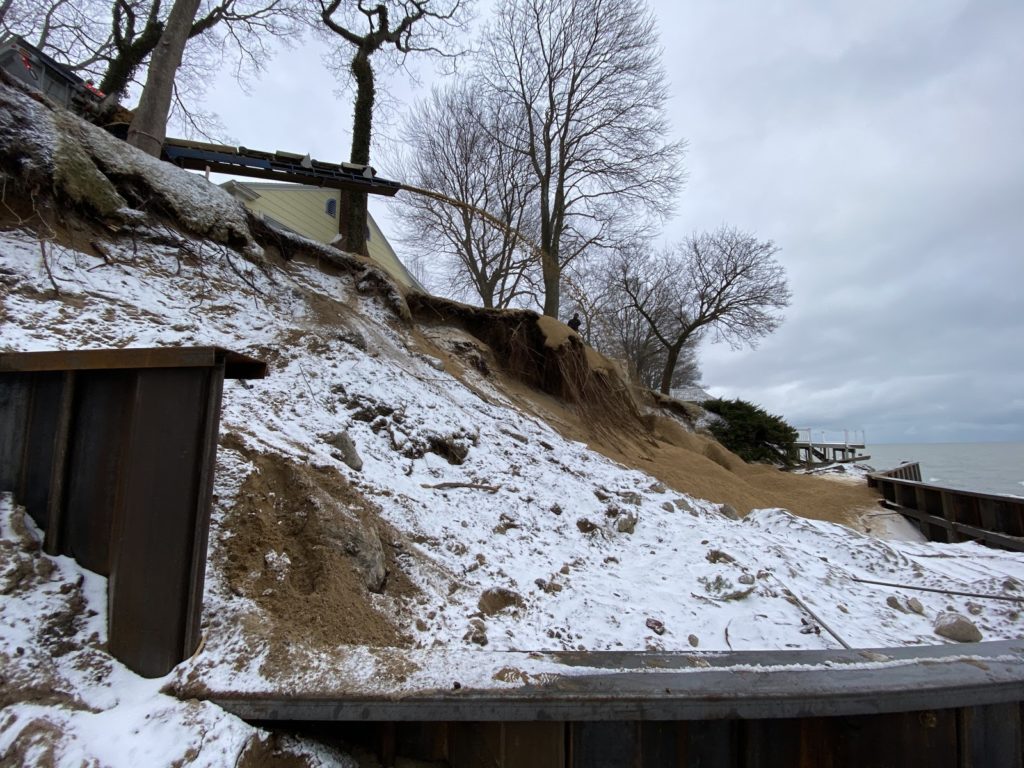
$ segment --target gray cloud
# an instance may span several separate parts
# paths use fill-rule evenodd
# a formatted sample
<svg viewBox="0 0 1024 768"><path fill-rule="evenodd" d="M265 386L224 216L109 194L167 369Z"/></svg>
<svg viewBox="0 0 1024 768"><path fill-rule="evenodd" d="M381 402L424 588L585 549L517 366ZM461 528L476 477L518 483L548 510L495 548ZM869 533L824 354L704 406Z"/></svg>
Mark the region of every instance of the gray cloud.
<svg viewBox="0 0 1024 768"><path fill-rule="evenodd" d="M1024 27L1024 7L1012 2L810 4L794 2L744 5L742 17L730 3L659 4L659 13L678 19L663 27L674 90L675 126L691 140L691 180L669 238L726 221L777 241L795 293L784 327L754 351L735 352L709 345L702 356L706 382L717 392L753 400L803 426L867 428L876 440L1024 440L1021 288L1024 284L1024 95L1024 52L1015 32Z"/></svg>
<svg viewBox="0 0 1024 768"><path fill-rule="evenodd" d="M862 0L845 4L799 0L740 3L718 0L654 1L672 93L671 118L675 136L688 139L690 181L663 236L667 242L726 222L777 242L795 294L783 327L754 351L733 351L714 344L703 349L704 380L715 392L753 400L800 426L866 428L872 440L1024 440L1024 315L1019 297L1024 281L1024 52L1024 5L1017 0ZM330 160L348 153L351 97L334 95L338 84L320 65L321 47L311 43L281 54L249 97L223 78L214 104L240 142L256 147L292 149ZM430 85L427 67L422 88L409 87L403 75L380 82L399 110ZM381 200L370 208L387 229L391 213ZM378 149L377 165L387 168L386 149Z"/></svg>

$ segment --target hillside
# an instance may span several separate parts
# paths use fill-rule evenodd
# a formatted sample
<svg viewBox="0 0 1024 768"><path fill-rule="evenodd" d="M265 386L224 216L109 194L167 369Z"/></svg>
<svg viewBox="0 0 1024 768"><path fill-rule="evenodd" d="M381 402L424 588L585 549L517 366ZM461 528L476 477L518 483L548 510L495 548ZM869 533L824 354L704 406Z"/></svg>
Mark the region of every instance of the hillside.
<svg viewBox="0 0 1024 768"><path fill-rule="evenodd" d="M838 647L839 642L800 605L803 601L854 649L945 642L934 630L940 613L968 615L985 639L1020 638L1024 625L1013 605L860 584L852 577L1018 596L1024 577L1024 558L975 546L880 541L848 528L875 499L865 487L749 466L694 429L685 409L646 401L626 387L614 366L557 323L528 312L487 312L420 295L404 295L368 261L272 230L207 181L139 154L96 128L0 86L0 163L5 176L0 212L0 351L213 344L266 360L271 374L258 381L225 384L204 608L204 647L163 682L141 682L105 654L103 579L37 552L38 534L9 498L1 503L4 556L0 649L5 681L0 748L50 748L53 760L97 757L103 764L127 764L153 747L137 712L154 714L174 748L215 766L245 748L253 729L199 699L213 692L387 692L463 686L503 688L580 672L563 666L551 652L611 650L703 651ZM345 760L309 743L287 746L312 764ZM39 628L34 616L62 613L68 618L55 629ZM94 743L106 727L115 732L114 746Z"/></svg>

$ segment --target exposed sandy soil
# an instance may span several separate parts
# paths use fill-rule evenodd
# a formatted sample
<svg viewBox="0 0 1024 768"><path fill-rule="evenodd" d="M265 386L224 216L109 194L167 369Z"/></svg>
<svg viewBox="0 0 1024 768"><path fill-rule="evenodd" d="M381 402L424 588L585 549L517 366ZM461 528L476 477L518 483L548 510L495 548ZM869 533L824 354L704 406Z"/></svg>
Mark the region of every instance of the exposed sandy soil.
<svg viewBox="0 0 1024 768"><path fill-rule="evenodd" d="M501 364L484 344L467 342L459 355L447 354L420 337L421 351L441 358L447 370L471 387L479 373L524 410L544 419L567 438L587 443L592 449L628 467L638 469L652 475L668 487L693 496L732 506L741 516L753 509L780 507L801 516L858 527L859 516L868 511L877 511L878 495L863 483L838 482L831 478L789 473L768 465L748 464L711 438L687 429L680 421L669 415L647 415L643 427L623 429L620 421L611 418L604 424L594 422L594 410L570 404L526 385L502 371ZM574 334L559 322L544 318L541 322L548 346L563 344ZM608 361L587 347L587 361L591 368L607 367Z"/></svg>
<svg viewBox="0 0 1024 768"><path fill-rule="evenodd" d="M246 453L257 469L243 483L235 504L224 520L224 527L233 533L216 552L223 561L222 569L230 589L255 601L273 620L269 629L275 653L287 655L289 649L304 645L327 648L347 644L394 647L410 644L393 622L371 604L368 572L382 562L387 572L380 591L400 600L414 596L416 589L399 567L392 544L400 538L379 516L377 508L335 470L302 465L276 455L249 453L229 434L222 447ZM287 664L287 658L270 658L270 665Z"/></svg>

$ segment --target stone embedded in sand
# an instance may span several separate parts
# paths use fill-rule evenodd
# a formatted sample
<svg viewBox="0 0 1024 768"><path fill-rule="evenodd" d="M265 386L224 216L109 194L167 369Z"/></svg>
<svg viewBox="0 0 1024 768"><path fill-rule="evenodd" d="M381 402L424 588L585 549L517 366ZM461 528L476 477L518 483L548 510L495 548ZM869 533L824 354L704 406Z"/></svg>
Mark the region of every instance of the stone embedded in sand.
<svg viewBox="0 0 1024 768"><path fill-rule="evenodd" d="M675 499L673 503L678 510L690 513L691 514L696 514L696 511L686 498L679 498Z"/></svg>
<svg viewBox="0 0 1024 768"><path fill-rule="evenodd" d="M488 642L485 623L479 618L470 620L468 632L464 635L463 640L467 642L471 642L481 646L486 646Z"/></svg>
<svg viewBox="0 0 1024 768"><path fill-rule="evenodd" d="M586 518L581 518L576 521L577 528L583 533L588 534L598 529L598 526Z"/></svg>
<svg viewBox="0 0 1024 768"><path fill-rule="evenodd" d="M336 453L332 453L333 456L344 463L352 469L356 471L361 471L363 466L363 461L359 455L354 442L345 430L340 432L327 435L324 439L327 444L337 449Z"/></svg>
<svg viewBox="0 0 1024 768"><path fill-rule="evenodd" d="M525 605L523 599L518 593L504 587L492 587L483 592L478 602L478 609L486 615L493 615L508 608L519 608Z"/></svg>
<svg viewBox="0 0 1024 768"><path fill-rule="evenodd" d="M650 629L659 636L665 634L666 629L662 621L652 618L647 618L645 623L646 627Z"/></svg>
<svg viewBox="0 0 1024 768"><path fill-rule="evenodd" d="M941 612L936 618L934 624L934 632L938 635L962 643L980 642L983 638L980 630L967 618L958 613L950 612Z"/></svg>
<svg viewBox="0 0 1024 768"><path fill-rule="evenodd" d="M617 518L616 529L621 533L633 534L639 517L632 513L626 513Z"/></svg>
<svg viewBox="0 0 1024 768"><path fill-rule="evenodd" d="M741 517L735 508L728 503L720 505L719 510L724 517L734 520L741 520Z"/></svg>
<svg viewBox="0 0 1024 768"><path fill-rule="evenodd" d="M900 603L897 597L891 595L886 599L886 603L889 607L904 613L907 611Z"/></svg>

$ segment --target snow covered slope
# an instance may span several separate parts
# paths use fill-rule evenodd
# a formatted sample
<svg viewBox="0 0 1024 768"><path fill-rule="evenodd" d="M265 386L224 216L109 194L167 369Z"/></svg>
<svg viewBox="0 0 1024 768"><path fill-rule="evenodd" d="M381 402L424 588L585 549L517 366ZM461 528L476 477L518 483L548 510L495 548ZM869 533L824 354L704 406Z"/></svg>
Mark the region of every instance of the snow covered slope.
<svg viewBox="0 0 1024 768"><path fill-rule="evenodd" d="M949 642L934 631L948 613L967 617L987 640L1024 636L1020 605L863 584L854 578L1016 597L1024 595L1024 557L971 544L952 545L882 542L835 524L799 518L781 509L758 509L740 520L724 515L719 504L693 497L567 438L484 345L459 323L415 321L404 299L371 264L309 243L276 238L205 181L147 160L88 125L66 130L47 108L2 90L0 157L11 180L19 167L57 188L57 198L23 196L0 236L0 351L214 344L267 360L272 372L262 381L225 384L204 615L204 649L164 683L184 693L250 691L397 692L462 684L501 688L570 672L543 653L564 650L739 650L840 647L840 639L856 649ZM237 753L247 727L201 705L170 702L103 653L104 631L93 618L66 630L76 649L58 657L55 670L70 698L33 704L28 694L2 702L0 749L26 737L26 718L39 711L58 729L87 713L185 707L174 723L202 722ZM0 613L0 650L5 676L26 689L54 646L27 617L64 611L60 586L82 580L83 605L102 616L102 580L32 551L26 562L50 572L32 589L11 589ZM70 205L58 148L73 143L110 203L100 212L88 192ZM22 515L4 502L4 547L31 549L15 532ZM62 756L98 725L69 725ZM74 673L80 653L103 662Z"/></svg>

